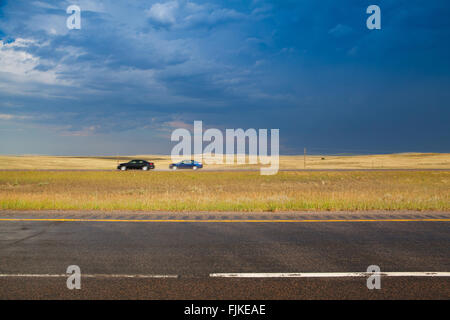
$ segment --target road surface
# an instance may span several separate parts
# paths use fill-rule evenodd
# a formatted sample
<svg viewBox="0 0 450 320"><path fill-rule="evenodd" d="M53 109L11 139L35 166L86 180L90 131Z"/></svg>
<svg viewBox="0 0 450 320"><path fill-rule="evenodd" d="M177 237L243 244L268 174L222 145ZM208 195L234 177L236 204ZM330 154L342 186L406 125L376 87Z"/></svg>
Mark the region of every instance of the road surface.
<svg viewBox="0 0 450 320"><path fill-rule="evenodd" d="M47 212L12 212L2 211L0 217L0 299L329 299L450 299L450 213L441 212L283 213L182 213L178 214L147 213ZM78 265L81 270L81 290L69 290L66 285L68 265ZM381 289L369 290L366 285L369 274L363 274L371 264L381 268Z"/></svg>

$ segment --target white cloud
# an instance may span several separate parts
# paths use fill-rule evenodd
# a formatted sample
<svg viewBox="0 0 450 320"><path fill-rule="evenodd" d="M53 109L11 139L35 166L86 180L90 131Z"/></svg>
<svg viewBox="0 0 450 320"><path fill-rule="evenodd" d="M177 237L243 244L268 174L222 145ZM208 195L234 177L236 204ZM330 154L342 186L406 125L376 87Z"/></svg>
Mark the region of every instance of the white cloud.
<svg viewBox="0 0 450 320"><path fill-rule="evenodd" d="M181 120L174 120L172 121L164 122L163 125L169 127L172 131L173 129L182 128L187 129L192 131L193 129L194 128L192 123L187 123Z"/></svg>
<svg viewBox="0 0 450 320"><path fill-rule="evenodd" d="M24 51L10 49L17 46L9 45L11 44L4 45L3 42L0 42L0 68L1 72L5 72L14 74L19 75L23 75L32 71L38 64L39 58L35 57L32 55Z"/></svg>
<svg viewBox="0 0 450 320"><path fill-rule="evenodd" d="M337 37L345 36L351 33L352 33L353 29L350 27L345 25L339 24L337 25L331 29L330 29L328 33L333 35Z"/></svg>
<svg viewBox="0 0 450 320"><path fill-rule="evenodd" d="M199 25L212 25L228 21L245 19L246 15L232 9L222 8L208 4L202 5L187 1L185 2L175 0L164 3L156 3L147 11L147 15L152 22L163 25L174 26L178 28L184 28Z"/></svg>
<svg viewBox="0 0 450 320"><path fill-rule="evenodd" d="M269 16L270 16L270 12L273 9L271 5L268 5L266 4L260 7L255 8L252 12L252 16L254 16L262 18Z"/></svg>
<svg viewBox="0 0 450 320"><path fill-rule="evenodd" d="M28 47L31 45L37 45L37 43L35 40L31 39L16 38L13 42L9 42L3 43L5 42L0 41L0 48L2 47L9 48L24 47Z"/></svg>
<svg viewBox="0 0 450 320"><path fill-rule="evenodd" d="M9 114L0 114L0 119L3 120L10 120L14 118L14 116Z"/></svg>
<svg viewBox="0 0 450 320"><path fill-rule="evenodd" d="M211 25L227 21L244 19L245 15L234 10L228 9L217 9L213 10L206 10L194 13L190 15L185 17L184 20L187 24L191 25L198 24L206 24Z"/></svg>
<svg viewBox="0 0 450 320"><path fill-rule="evenodd" d="M62 81L57 79L56 71L54 70L41 71L36 69L40 64L41 62L40 58L35 56L20 48L25 48L31 45L40 45L31 39L23 39L19 38L11 43L5 43L0 40L0 72L4 81L0 81L8 83L12 85L12 80L21 83L28 82L32 82L48 84L67 84L67 81ZM6 79L4 78L9 75L11 79Z"/></svg>
<svg viewBox="0 0 450 320"><path fill-rule="evenodd" d="M9 108L16 108L24 106L22 105L17 103L13 103L8 101L4 101L0 102L0 107Z"/></svg>
<svg viewBox="0 0 450 320"><path fill-rule="evenodd" d="M32 2L32 4L38 7L48 9L58 9L58 7L51 5L50 4L39 1L36 1Z"/></svg>
<svg viewBox="0 0 450 320"><path fill-rule="evenodd" d="M72 130L74 131L68 130L64 130L59 134L62 136L91 136L95 134L99 126L89 126L87 127L83 127L82 129L78 130Z"/></svg>
<svg viewBox="0 0 450 320"><path fill-rule="evenodd" d="M171 2L153 4L151 8L147 12L148 17L152 20L162 24L175 24L176 20L176 11L179 7L178 1L169 1Z"/></svg>
<svg viewBox="0 0 450 320"><path fill-rule="evenodd" d="M32 117L28 116L24 116L9 114L0 114L0 120L20 120L29 119Z"/></svg>

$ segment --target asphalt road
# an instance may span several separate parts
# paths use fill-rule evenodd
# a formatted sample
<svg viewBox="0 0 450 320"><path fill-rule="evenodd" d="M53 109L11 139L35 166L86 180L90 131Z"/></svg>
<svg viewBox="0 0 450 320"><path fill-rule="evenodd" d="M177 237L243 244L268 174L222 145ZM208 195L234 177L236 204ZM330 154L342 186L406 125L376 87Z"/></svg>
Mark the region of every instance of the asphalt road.
<svg viewBox="0 0 450 320"><path fill-rule="evenodd" d="M1 218L14 220L0 221L0 299L7 299L220 299L450 299L450 276L421 277L411 276L410 272L450 272L450 213L350 213L326 213L313 220L306 214L269 214L252 217L248 214L234 216L203 214L188 214L189 222L183 222L186 214L175 215L175 219L167 219L162 215L150 217L140 216L140 223L134 215L97 217L91 212L89 219L80 214L86 221L77 221L76 212L68 215L73 221L64 221L64 214L3 212ZM382 273L407 272L403 277L381 276L381 289L369 290L366 285L367 276L328 276L337 273L366 272L368 265L378 265ZM80 290L69 290L66 286L66 270L69 265L79 265L82 274ZM210 276L218 273L242 276L248 272L259 276L247 278ZM303 277L285 277L290 273L301 273ZM38 222L26 219L44 219ZM54 217L62 220L45 220Z"/></svg>

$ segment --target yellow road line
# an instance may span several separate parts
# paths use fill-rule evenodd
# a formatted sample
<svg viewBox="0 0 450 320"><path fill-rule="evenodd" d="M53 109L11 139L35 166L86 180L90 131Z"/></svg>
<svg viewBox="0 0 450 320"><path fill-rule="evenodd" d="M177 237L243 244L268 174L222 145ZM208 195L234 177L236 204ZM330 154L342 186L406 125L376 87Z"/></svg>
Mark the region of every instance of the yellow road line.
<svg viewBox="0 0 450 320"><path fill-rule="evenodd" d="M304 220L288 220L262 219L258 220L246 219L212 220L202 219L204 220L186 219L187 220L179 219L167 219L163 220L153 219L80 219L58 218L0 218L0 221L21 222L19 221L28 222L94 222L160 222L164 223L171 222L184 222L217 223L233 223L237 222L252 223L307 223L330 222L450 222L450 219L326 219Z"/></svg>

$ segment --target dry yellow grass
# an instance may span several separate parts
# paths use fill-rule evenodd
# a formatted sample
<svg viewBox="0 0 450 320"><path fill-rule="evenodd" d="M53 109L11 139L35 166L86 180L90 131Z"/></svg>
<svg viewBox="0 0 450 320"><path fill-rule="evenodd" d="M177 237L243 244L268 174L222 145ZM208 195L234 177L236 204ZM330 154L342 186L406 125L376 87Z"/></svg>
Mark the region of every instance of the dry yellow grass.
<svg viewBox="0 0 450 320"><path fill-rule="evenodd" d="M356 156L306 156L306 169L381 169L428 169L432 168L441 169L450 169L450 154L422 153L407 153L403 154L372 155ZM155 162L157 169L167 169L171 161L169 156L159 155L135 155L137 156L115 157L69 157L47 156L0 156L0 169L26 169L30 170L37 169L115 169L118 162L125 162L134 158L140 158L153 161ZM280 156L280 169L304 169L304 160L303 156ZM225 165L205 165L205 170L212 169L240 169L251 168L258 169L260 165Z"/></svg>
<svg viewBox="0 0 450 320"><path fill-rule="evenodd" d="M262 176L257 172L132 172L57 172L35 171L2 171L0 175L0 209L33 210L55 209L64 210L150 210L179 211L282 211L307 210L450 210L450 171L441 171L337 172L281 172L273 176Z"/></svg>

